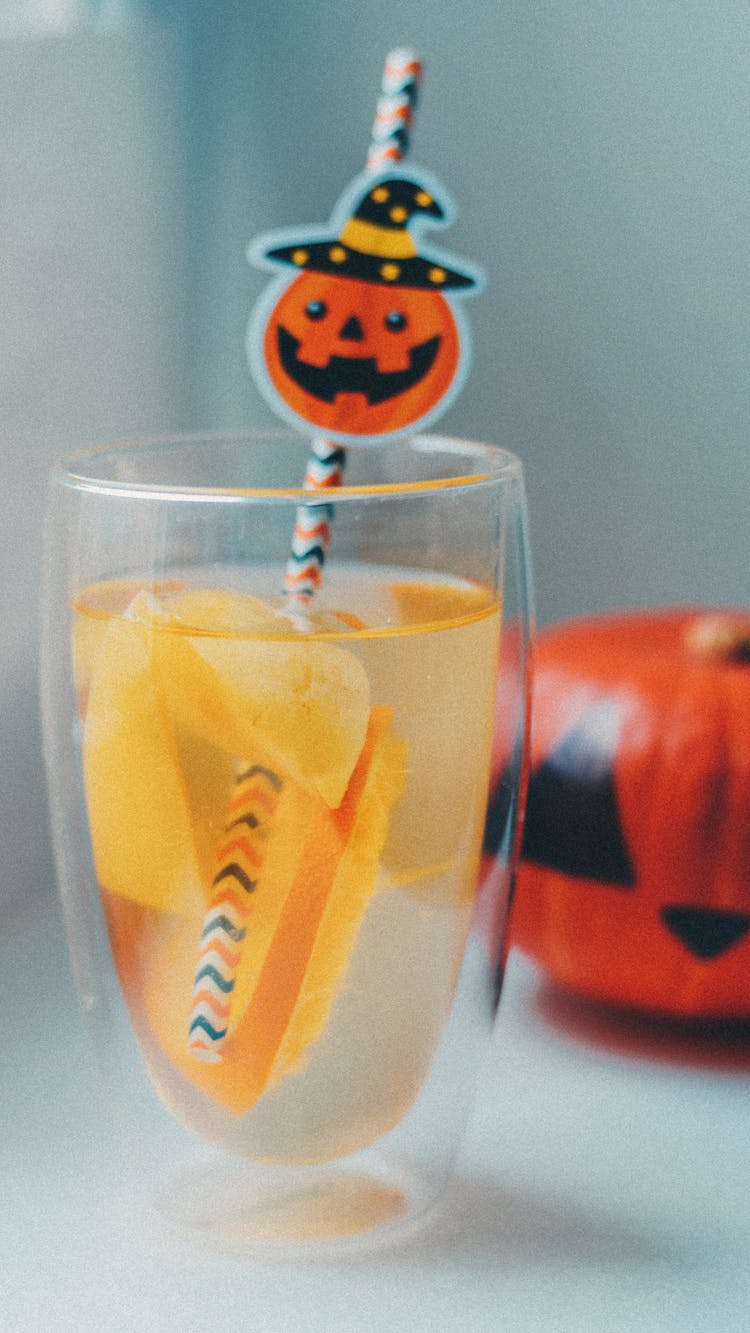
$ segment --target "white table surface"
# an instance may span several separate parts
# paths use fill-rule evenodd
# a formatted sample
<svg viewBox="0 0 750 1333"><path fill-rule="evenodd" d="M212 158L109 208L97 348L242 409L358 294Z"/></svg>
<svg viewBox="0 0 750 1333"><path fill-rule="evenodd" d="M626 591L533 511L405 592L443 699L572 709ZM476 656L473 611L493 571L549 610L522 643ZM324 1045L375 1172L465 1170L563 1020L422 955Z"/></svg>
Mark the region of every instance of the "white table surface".
<svg viewBox="0 0 750 1333"><path fill-rule="evenodd" d="M693 1035L604 1017L554 994L520 956L511 957L492 1054L455 1180L424 1230L395 1247L345 1261L278 1262L210 1255L159 1231L149 1232L114 1207L98 1175L93 1145L97 1136L96 1096L56 907L46 904L7 922L0 937L0 999L3 1011L0 1081L3 1132L0 1150L0 1327L2 1333L251 1330L255 1333L400 1333L407 1330L608 1333L621 1330L729 1333L750 1331L750 1029Z"/></svg>

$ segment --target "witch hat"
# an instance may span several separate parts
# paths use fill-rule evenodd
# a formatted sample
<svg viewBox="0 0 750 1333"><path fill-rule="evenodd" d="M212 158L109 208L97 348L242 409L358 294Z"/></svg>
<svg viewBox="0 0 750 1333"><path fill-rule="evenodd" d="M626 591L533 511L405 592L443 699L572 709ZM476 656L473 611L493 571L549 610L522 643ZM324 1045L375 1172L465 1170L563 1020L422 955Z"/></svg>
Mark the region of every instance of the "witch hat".
<svg viewBox="0 0 750 1333"><path fill-rule="evenodd" d="M365 180L337 235L316 236L306 231L293 236L285 234L286 243L278 245L279 233L261 239L253 249L256 261L387 285L436 290L476 288L478 281L477 275L450 266L440 257L418 252L416 240L410 229L429 222L444 225L452 219L448 207L438 199L436 190L410 175L390 175Z"/></svg>

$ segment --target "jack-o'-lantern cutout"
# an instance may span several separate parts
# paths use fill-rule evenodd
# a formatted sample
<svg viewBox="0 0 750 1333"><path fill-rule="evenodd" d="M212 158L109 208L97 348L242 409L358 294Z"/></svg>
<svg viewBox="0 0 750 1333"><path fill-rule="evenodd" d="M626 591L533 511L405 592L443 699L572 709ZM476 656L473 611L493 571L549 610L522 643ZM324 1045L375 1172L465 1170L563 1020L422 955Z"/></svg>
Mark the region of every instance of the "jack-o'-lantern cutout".
<svg viewBox="0 0 750 1333"><path fill-rule="evenodd" d="M531 769L521 865L512 916L512 942L534 958L556 980L591 997L673 1015L711 1017L750 1017L750 615L677 609L615 615L553 627L539 634L535 664Z"/></svg>
<svg viewBox="0 0 750 1333"><path fill-rule="evenodd" d="M468 334L460 312L448 293L476 291L481 280L477 271L459 270L448 256L418 251L416 234L425 223L445 224L453 214L447 202L438 200L439 186L420 175L397 175L392 167L387 175L360 179L338 207L331 224L332 235L274 233L256 240L249 253L254 263L297 271L271 287L257 307L248 330L248 354L257 382L274 409L298 425L312 426L341 441L385 439L430 421L450 403L465 375L468 362Z"/></svg>

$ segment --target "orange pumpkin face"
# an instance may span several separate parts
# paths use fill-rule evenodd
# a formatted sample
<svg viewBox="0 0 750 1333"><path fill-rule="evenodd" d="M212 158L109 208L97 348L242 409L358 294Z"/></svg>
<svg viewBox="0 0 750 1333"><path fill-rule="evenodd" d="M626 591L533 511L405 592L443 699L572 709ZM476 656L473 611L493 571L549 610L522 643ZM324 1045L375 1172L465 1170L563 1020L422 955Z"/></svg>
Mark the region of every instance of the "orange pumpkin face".
<svg viewBox="0 0 750 1333"><path fill-rule="evenodd" d="M614 616L554 628L539 635L535 672L530 783L522 861L512 919L512 942L533 957L557 981L598 999L679 1016L749 1016L750 1010L750 615L724 616L720 621L698 612L681 610Z"/></svg>
<svg viewBox="0 0 750 1333"><path fill-rule="evenodd" d="M299 274L280 294L262 331L262 363L279 404L297 420L339 438L378 437L407 429L431 415L455 384L461 353L459 330L450 304L442 292L374 283L309 271Z"/></svg>

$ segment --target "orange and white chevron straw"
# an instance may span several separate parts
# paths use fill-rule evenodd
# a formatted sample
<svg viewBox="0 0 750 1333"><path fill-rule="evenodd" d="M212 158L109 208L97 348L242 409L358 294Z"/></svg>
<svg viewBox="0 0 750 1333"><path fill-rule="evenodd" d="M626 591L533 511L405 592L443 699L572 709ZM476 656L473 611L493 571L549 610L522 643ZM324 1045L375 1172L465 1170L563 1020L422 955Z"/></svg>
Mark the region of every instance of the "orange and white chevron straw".
<svg viewBox="0 0 750 1333"><path fill-rule="evenodd" d="M381 86L365 168L374 173L387 164L401 160L408 150L413 114L422 72L422 64L410 50L396 49L386 57ZM332 506L305 504L297 509L293 540L285 576L285 591L289 602L301 608L309 605L322 581L322 571L331 537ZM305 489L310 491L329 490L342 484L346 462L346 450L318 437L313 444L304 484Z"/></svg>
<svg viewBox="0 0 750 1333"><path fill-rule="evenodd" d="M214 896L204 919L192 999L188 1040L188 1052L200 1061L215 1062L221 1059L221 1049L228 1032L232 995L252 907L252 899L263 864L267 824L273 817L283 785L280 776L268 767L253 765L237 774L233 798L229 804L223 840L217 851L213 881Z"/></svg>
<svg viewBox="0 0 750 1333"><path fill-rule="evenodd" d="M367 170L376 171L387 164L401 160L408 151L413 113L417 98L422 69L421 63L411 51L398 48L387 55L383 76L381 94L377 104L370 148L367 157Z"/></svg>
<svg viewBox="0 0 750 1333"><path fill-rule="evenodd" d="M269 769L254 764L239 775L226 826L227 838L217 852L212 899L204 919L191 1007L187 1050L195 1059L218 1062L229 1028L232 995L252 907L251 896L257 889L262 866L266 819L272 817L281 788L281 779ZM396 50L387 55L366 168L372 172L401 159L408 149L413 110L423 67L410 51ZM300 609L309 606L322 581L322 571L330 541L333 504L309 502L299 506L284 580L287 604ZM314 439L303 485L306 491L326 493L343 484L347 450L319 437Z"/></svg>
<svg viewBox="0 0 750 1333"><path fill-rule="evenodd" d="M331 522L333 515L333 506L328 504L304 504L297 507L293 538L285 574L285 590L288 600L300 606L308 605L322 582L322 571L331 537ZM319 437L314 439L304 481L304 489L318 492L333 489L342 484L346 459L345 450L332 444L325 439Z"/></svg>

